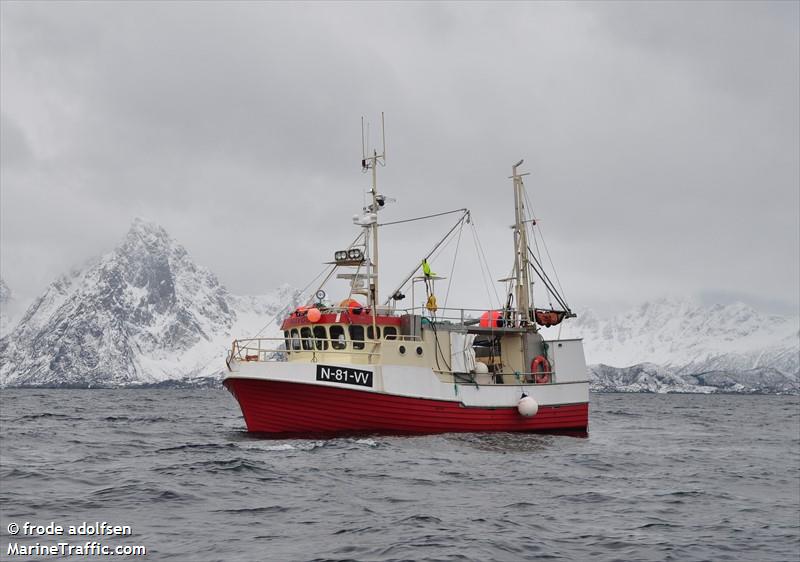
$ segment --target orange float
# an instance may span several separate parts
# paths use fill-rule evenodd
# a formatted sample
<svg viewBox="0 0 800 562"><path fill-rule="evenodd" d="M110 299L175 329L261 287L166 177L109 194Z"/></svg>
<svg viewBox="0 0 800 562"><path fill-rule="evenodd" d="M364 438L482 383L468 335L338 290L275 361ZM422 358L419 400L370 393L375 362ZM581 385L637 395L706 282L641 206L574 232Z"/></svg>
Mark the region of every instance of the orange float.
<svg viewBox="0 0 800 562"><path fill-rule="evenodd" d="M356 314L360 314L363 310L363 305L357 301L353 299L345 299L338 305L342 308L346 308L350 313Z"/></svg>
<svg viewBox="0 0 800 562"><path fill-rule="evenodd" d="M309 308L306 314L308 319L311 323L315 323L320 321L322 315L320 310L315 307Z"/></svg>
<svg viewBox="0 0 800 562"><path fill-rule="evenodd" d="M502 324L502 316L500 311L494 310L484 312L481 316L479 325L486 328L491 327L500 327Z"/></svg>

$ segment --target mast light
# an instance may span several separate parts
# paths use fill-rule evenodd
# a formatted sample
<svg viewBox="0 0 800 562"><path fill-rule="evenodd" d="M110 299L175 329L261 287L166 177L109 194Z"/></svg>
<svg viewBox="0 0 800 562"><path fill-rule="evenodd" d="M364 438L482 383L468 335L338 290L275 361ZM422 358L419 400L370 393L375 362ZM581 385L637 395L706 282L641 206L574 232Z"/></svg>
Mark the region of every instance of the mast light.
<svg viewBox="0 0 800 562"><path fill-rule="evenodd" d="M364 252L359 248L350 248L352 249L336 251L334 255L335 261L338 264L343 264L347 265L356 264L361 264L364 260Z"/></svg>

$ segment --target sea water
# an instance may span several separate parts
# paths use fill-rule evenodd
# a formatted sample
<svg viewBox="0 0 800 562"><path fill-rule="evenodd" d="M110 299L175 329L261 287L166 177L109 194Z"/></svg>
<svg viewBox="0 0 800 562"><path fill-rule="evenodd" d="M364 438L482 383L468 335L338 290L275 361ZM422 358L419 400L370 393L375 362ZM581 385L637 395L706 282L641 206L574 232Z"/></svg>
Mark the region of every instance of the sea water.
<svg viewBox="0 0 800 562"><path fill-rule="evenodd" d="M224 390L28 390L3 390L0 399L0 560L58 560L101 559L98 548L129 548L115 559L210 561L377 560L729 560L760 561L800 559L800 398L783 396L601 394L591 396L589 437L523 434L451 434L415 437L374 436L323 440L271 440L246 434L237 402ZM107 530L117 526L130 532L118 535Z"/></svg>

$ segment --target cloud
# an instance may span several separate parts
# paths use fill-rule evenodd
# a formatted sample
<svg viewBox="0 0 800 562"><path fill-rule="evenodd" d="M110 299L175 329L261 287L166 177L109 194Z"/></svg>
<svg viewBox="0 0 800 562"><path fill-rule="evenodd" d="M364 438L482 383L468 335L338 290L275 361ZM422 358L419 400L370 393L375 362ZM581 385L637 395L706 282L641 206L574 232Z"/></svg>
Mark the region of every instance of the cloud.
<svg viewBox="0 0 800 562"><path fill-rule="evenodd" d="M797 3L501 4L179 3L116 3L2 4L1 73L3 148L1 238L3 274L14 289L25 284L32 292L69 265L113 246L137 214L159 222L236 292L256 293L285 282L303 286L337 248L357 234L348 217L359 210L369 178L360 174L360 115L370 118L373 141L380 112L386 111L388 166L380 171L380 188L400 201L383 212L386 220L461 207L472 208L496 278L505 276L510 265L511 163L526 158L527 182L567 293L580 303L646 298L668 292L727 291L748 294L764 292L781 301L797 304L800 119L798 115L798 10ZM383 262L391 279L401 276L448 224L419 224L402 236L387 231ZM456 281L483 294L471 262Z"/></svg>

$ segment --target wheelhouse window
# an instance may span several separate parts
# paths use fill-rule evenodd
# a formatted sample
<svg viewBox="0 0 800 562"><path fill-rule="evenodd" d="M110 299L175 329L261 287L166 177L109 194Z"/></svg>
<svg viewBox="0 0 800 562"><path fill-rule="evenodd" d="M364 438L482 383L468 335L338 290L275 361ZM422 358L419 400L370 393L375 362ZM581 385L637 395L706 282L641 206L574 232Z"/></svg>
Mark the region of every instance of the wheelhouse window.
<svg viewBox="0 0 800 562"><path fill-rule="evenodd" d="M311 328L307 327L302 327L300 333L302 340L302 348L305 350L313 350L312 333Z"/></svg>
<svg viewBox="0 0 800 562"><path fill-rule="evenodd" d="M300 350L301 346L298 330L296 328L291 330L291 346L292 350Z"/></svg>
<svg viewBox="0 0 800 562"><path fill-rule="evenodd" d="M328 348L327 331L325 326L316 325L313 329L315 340L316 350L327 350Z"/></svg>
<svg viewBox="0 0 800 562"><path fill-rule="evenodd" d="M373 326L368 326L367 331L367 339L373 340L374 339L380 339L381 329L380 327L375 327L373 330Z"/></svg>
<svg viewBox="0 0 800 562"><path fill-rule="evenodd" d="M393 340L397 339L397 328L393 326L387 326L383 328L383 335L385 339L389 340Z"/></svg>
<svg viewBox="0 0 800 562"><path fill-rule="evenodd" d="M285 349L290 351L291 347L290 338L290 333L287 329L285 332L284 330L285 345Z"/></svg>
<svg viewBox="0 0 800 562"><path fill-rule="evenodd" d="M332 325L329 329L332 348L336 350L342 350L346 348L346 343L344 330L342 325Z"/></svg>
<svg viewBox="0 0 800 562"><path fill-rule="evenodd" d="M350 338L353 343L353 348L357 350L364 349L365 346L364 341L364 326L358 325L349 325Z"/></svg>

